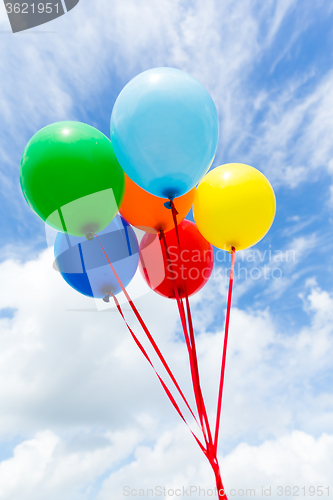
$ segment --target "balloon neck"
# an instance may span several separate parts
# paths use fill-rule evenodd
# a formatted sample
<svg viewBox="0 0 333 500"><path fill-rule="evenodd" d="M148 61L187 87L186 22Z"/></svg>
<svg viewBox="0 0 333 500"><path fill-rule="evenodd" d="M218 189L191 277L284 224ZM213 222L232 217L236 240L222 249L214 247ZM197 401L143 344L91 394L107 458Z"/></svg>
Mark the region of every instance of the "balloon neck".
<svg viewBox="0 0 333 500"><path fill-rule="evenodd" d="M165 202L164 205L166 208L172 210L173 214L174 215L178 215L179 212L176 209L173 200L173 198L169 198L169 201Z"/></svg>
<svg viewBox="0 0 333 500"><path fill-rule="evenodd" d="M85 238L89 241L93 240L94 236L94 233L90 232L88 232L85 237L87 237Z"/></svg>
<svg viewBox="0 0 333 500"><path fill-rule="evenodd" d="M103 299L104 302L109 303L110 301L110 295L111 295L109 292L108 295L107 293Z"/></svg>

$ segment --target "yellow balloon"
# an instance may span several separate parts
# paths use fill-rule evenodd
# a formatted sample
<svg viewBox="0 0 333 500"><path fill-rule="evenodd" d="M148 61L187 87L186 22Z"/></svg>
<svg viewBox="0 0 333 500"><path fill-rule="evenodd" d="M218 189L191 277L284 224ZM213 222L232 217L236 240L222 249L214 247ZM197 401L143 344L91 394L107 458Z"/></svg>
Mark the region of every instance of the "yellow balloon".
<svg viewBox="0 0 333 500"><path fill-rule="evenodd" d="M265 176L255 168L245 164L230 163L218 167L209 172L201 181L196 191L193 207L194 218L197 226L202 235L213 245L229 252L233 247L238 251L251 247L262 239L271 227L274 219L276 208L276 202L273 188Z"/></svg>

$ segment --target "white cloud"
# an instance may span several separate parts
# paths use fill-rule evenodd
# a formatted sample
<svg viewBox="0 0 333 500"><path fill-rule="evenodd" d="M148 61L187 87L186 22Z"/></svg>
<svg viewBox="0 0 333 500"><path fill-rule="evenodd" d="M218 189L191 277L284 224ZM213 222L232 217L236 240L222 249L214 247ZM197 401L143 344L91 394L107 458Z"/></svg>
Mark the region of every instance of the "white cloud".
<svg viewBox="0 0 333 500"><path fill-rule="evenodd" d="M214 489L214 478L209 466L184 435L182 428L177 427L171 431L163 433L153 446L138 444L137 436L108 434L87 448L78 450L70 446L50 431L40 432L32 439L23 442L14 449L14 457L0 463L0 498L33 500L55 500L59 498L80 500L91 498L102 500L112 498L119 500L130 493L134 496L152 497L152 492L169 500L188 496L195 500L207 496L214 496L208 491ZM288 496L288 487L295 494L307 499L313 498L313 491L320 493L321 488L327 497L328 487L332 487L331 472L333 457L333 435L323 434L317 438L301 431L293 431L275 440L270 439L257 446L242 442L220 461L224 486L229 498L247 496L264 498L263 489L269 497L275 499ZM134 451L131 461L112 471L106 480L100 479L116 464L120 464L124 457ZM93 485L97 481L101 487L99 493L94 494ZM187 492L182 496L175 490Z"/></svg>
<svg viewBox="0 0 333 500"><path fill-rule="evenodd" d="M15 500L20 498L42 500L46 498L53 499L79 499L86 498L95 480L112 468L120 464L124 459L130 455L147 432L148 428L146 421L146 426L117 433L106 433L99 435L82 434L65 441L51 431L43 431L38 433L31 439L24 441L14 449L13 457L3 461L0 465L0 497L9 500Z"/></svg>
<svg viewBox="0 0 333 500"><path fill-rule="evenodd" d="M266 489L271 487L271 498L288 497L287 487L291 487L291 493L307 498L311 498L309 486L321 486L323 490L332 484L330 470L333 457L333 435L323 434L317 439L303 432L295 431L274 441L272 440L266 441L257 447L242 443L224 460L226 475L229 479L230 486L236 488L255 488L257 495L262 497L262 486ZM327 497L327 488L324 493ZM277 488L282 486L283 490Z"/></svg>
<svg viewBox="0 0 333 500"><path fill-rule="evenodd" d="M194 440L169 403L149 366L137 348L115 312L74 312L69 310L93 309L92 302L71 290L52 268L52 253L46 250L37 260L23 264L8 260L1 264L0 304L2 308L16 308L15 317L0 319L0 397L2 409L0 419L1 436L24 436L12 458L1 462L0 473L7 478L2 484L3 497L9 500L24 498L104 499L112 492L114 498L122 498L121 488L127 484L147 486L158 482L169 486L199 484L210 488L214 478ZM269 311L232 309L225 389L222 414L220 452L225 486L254 487L262 483L268 486L290 481L288 463L294 461L294 484L303 482L305 472L315 482L322 463L326 460L328 471L332 464L330 453L332 438L322 433L332 434L333 396L329 385L322 385L321 379L330 376L333 345L333 297L312 281L307 282L303 299L311 323L297 331L279 332ZM207 407L212 423L214 418L223 339L222 328L210 321L225 304L225 289L212 283L193 300L200 368ZM177 336L179 330L175 303L154 294L138 299L138 306L187 394L191 394L187 358L184 346ZM313 450L313 461L309 461L300 450ZM137 333L139 329L130 314L125 311ZM269 463L276 466L276 473L270 472ZM315 459L321 449L324 458ZM324 472L322 482L330 480Z"/></svg>
<svg viewBox="0 0 333 500"><path fill-rule="evenodd" d="M1 308L15 308L17 312L14 318L0 320L2 332L0 340L2 351L0 362L0 377L7 382L1 385L0 393L2 402L7 411L0 414L2 433L15 433L23 424L26 433L32 431L48 421L59 427L72 421L73 425L103 425L121 425L125 418L120 409L126 405L125 416L135 421L136 415L131 413L132 399L137 399L136 413L143 411L150 399L149 391L157 394L156 405L166 406L166 414L171 413L166 400L160 396L160 388L151 373L151 369L134 344L115 309L98 313L93 300L74 292L53 269L52 251L45 251L38 260L22 264L12 261L1 263L2 286L0 292ZM169 301L151 316L151 311L158 310L163 299L154 295L146 304L144 315L152 330L156 332L157 342L170 352L174 338L174 328L176 321L176 312ZM129 321L138 328L130 312L126 311ZM178 360L186 361L185 352ZM122 385L114 381L118 379L123 380Z"/></svg>
<svg viewBox="0 0 333 500"><path fill-rule="evenodd" d="M34 488L40 484L44 478L47 467L50 461L55 448L59 442L59 438L50 432L43 432L36 435L34 439L23 442L14 449L14 457L0 463L0 498L12 498L16 491L20 495L22 495L22 491Z"/></svg>

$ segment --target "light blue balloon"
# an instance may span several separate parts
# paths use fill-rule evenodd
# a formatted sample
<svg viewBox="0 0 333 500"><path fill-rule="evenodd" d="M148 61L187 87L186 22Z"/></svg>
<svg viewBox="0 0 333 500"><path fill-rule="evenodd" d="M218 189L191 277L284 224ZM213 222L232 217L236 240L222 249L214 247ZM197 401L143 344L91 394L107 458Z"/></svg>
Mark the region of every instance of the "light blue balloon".
<svg viewBox="0 0 333 500"><path fill-rule="evenodd" d="M78 292L91 297L108 299L109 294L117 294L121 292L121 288L113 272L101 247L100 242L120 279L125 288L130 283L137 269L139 260L139 248L137 239L133 229L120 215L116 215L110 224L98 234L99 242L95 236L90 242L84 237L77 237L58 232L55 242L54 252L58 269L67 283Z"/></svg>
<svg viewBox="0 0 333 500"><path fill-rule="evenodd" d="M116 156L125 173L136 183L145 190L157 196L171 199L185 194L197 184L209 169L214 159L218 142L218 118L215 105L209 93L195 78L180 70L172 68L156 68L141 73L127 84L119 95L114 106L111 118L111 139Z"/></svg>

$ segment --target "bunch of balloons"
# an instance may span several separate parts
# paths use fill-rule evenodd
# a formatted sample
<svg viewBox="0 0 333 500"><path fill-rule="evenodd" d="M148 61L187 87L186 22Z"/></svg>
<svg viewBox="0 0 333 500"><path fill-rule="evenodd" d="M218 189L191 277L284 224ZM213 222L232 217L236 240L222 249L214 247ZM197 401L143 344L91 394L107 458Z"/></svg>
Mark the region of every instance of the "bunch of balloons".
<svg viewBox="0 0 333 500"><path fill-rule="evenodd" d="M122 317L126 321L116 296L119 292L123 292L176 389L202 431L203 442L191 431L213 468L220 497L226 499L217 458L217 448L227 345L235 252L252 246L262 239L269 229L275 216L275 196L270 183L262 173L249 165L231 163L209 170L215 157L219 132L217 111L209 93L196 79L180 70L171 68L156 68L139 74L125 86L115 102L111 118L111 140L90 125L71 121L54 123L37 132L28 143L23 153L20 174L21 187L27 202L38 216L58 231L54 248L57 266L66 282L80 293L107 301L113 299ZM214 246L232 254L232 260L215 432L213 437L201 390L189 297L203 287L211 275L214 263ZM187 346L197 411L195 415L126 289L139 267L145 281L156 293L176 300ZM168 397L183 420L184 416L166 384L153 367ZM133 338L151 364L151 360L131 328L126 324ZM133 226L146 232L139 246ZM193 205L194 223L184 219Z"/></svg>

